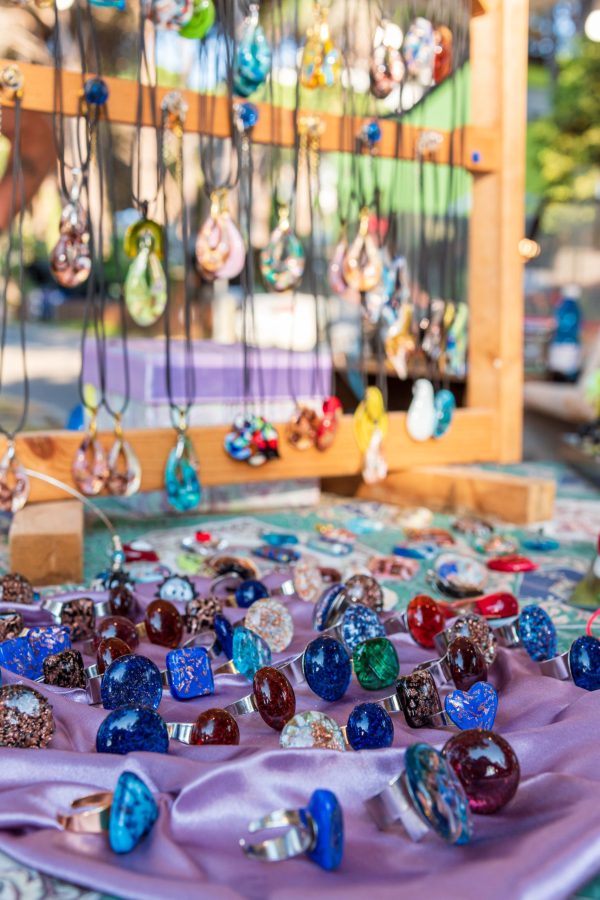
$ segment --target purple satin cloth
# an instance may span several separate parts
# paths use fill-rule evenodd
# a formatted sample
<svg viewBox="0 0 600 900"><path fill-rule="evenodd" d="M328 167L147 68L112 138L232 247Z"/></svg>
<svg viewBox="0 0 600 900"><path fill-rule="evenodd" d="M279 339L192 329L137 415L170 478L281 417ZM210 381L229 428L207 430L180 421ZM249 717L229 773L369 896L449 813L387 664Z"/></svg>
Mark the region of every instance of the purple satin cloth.
<svg viewBox="0 0 600 900"><path fill-rule="evenodd" d="M86 705L83 693L35 685L53 704L57 730L48 750L0 750L0 848L21 862L69 881L131 899L236 898L304 900L307 896L383 900L445 897L544 900L566 897L600 870L600 774L597 750L600 740L599 695L540 675L538 668L521 650L501 650L489 676L501 696L495 730L509 740L519 757L523 777L517 795L500 814L474 817L475 837L468 847L447 846L432 833L417 845L400 833L379 833L362 804L403 768L404 748L418 740L442 747L451 731L407 728L402 716L394 716L394 747L378 751L280 750L278 733L268 728L258 714L239 718L241 745L230 747L190 747L172 741L168 756L141 752L129 757L95 754L95 735L107 711ZM250 820L276 809L305 806L312 791L322 786L335 791L344 809L346 840L343 863L337 872L326 873L303 858L267 865L245 857L238 845ZM111 853L106 836L65 833L54 819L76 798L101 790L112 790L123 770L134 770L159 796L161 815L151 835L126 857ZM181 704L165 693L159 711L166 721L193 721L201 710L230 703L251 692L251 685L239 676L219 676L215 695ZM296 689L297 710L322 710L344 726L354 705L392 692L364 692L354 679L344 700L330 705L313 695L304 684ZM311 637L311 606L293 599L288 601L297 628L293 644L278 660L302 650ZM430 656L403 634L394 638L404 675ZM165 650L142 641L137 652L151 657L164 669ZM141 585L136 595L142 609L152 599L156 586ZM227 609L232 622L244 617L244 610ZM4 683L23 680L3 671ZM193 579L203 589L207 579ZM285 577L273 575L270 584Z"/></svg>

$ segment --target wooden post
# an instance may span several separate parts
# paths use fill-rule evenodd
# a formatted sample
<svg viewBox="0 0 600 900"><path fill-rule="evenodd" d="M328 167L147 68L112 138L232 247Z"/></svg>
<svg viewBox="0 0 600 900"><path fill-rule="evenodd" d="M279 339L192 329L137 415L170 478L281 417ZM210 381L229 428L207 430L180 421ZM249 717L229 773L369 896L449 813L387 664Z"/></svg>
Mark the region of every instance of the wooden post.
<svg viewBox="0 0 600 900"><path fill-rule="evenodd" d="M468 405L495 409L494 433L495 457L498 462L516 461L521 457L522 432L523 330L523 292L522 263L517 246L525 231L524 218L528 0L489 0L487 14L471 20L472 121L495 132L501 164L496 171L475 176L470 231L469 266L469 305L470 313Z"/></svg>

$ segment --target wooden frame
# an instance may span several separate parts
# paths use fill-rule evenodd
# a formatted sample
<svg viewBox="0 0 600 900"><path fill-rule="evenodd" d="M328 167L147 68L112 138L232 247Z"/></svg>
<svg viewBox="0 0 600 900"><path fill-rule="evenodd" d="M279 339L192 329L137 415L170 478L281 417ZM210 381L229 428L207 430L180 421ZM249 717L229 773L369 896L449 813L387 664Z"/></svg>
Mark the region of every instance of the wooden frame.
<svg viewBox="0 0 600 900"><path fill-rule="evenodd" d="M511 462L520 458L522 402L522 264L517 245L524 232L524 183L528 0L473 0L471 33L472 125L443 135L443 143L433 162L447 162L451 142L461 150L460 164L474 174L473 203L470 231L469 299L470 313L468 407L457 411L451 429L442 439L417 445L406 433L405 413L390 413L390 429L386 444L386 456L391 473L414 466L484 461ZM343 419L334 446L324 454L314 450L298 452L281 440L282 459L257 469L229 460L222 447L226 428L210 427L190 430L199 457L202 483L209 485L292 478L357 475L361 469L361 457L353 437L351 416ZM71 463L81 435L70 432L23 434L17 440L19 458L30 468L71 483ZM165 459L175 440L172 429L128 431L127 436L143 466L142 490L162 489ZM53 70L42 66L19 64L25 76L23 108L51 112L53 103ZM111 88L110 115L112 121L133 122L136 84L118 79L108 79ZM81 74L63 73L65 113L76 114L80 100ZM341 144L336 116L324 115L323 151L352 149ZM65 497L61 491L35 479L30 486L32 502ZM271 143L270 108L264 106L252 138L260 143ZM414 148L421 129L404 126L400 150L401 158L414 158ZM382 156L394 155L397 125L383 121ZM214 118L216 135L225 136L230 132L225 100L219 101ZM292 112L283 116L281 143L290 146L294 140ZM196 94L190 96L189 130L200 130ZM113 435L107 434L100 437L108 447ZM146 114L151 122L146 97ZM362 120L356 120L356 134Z"/></svg>

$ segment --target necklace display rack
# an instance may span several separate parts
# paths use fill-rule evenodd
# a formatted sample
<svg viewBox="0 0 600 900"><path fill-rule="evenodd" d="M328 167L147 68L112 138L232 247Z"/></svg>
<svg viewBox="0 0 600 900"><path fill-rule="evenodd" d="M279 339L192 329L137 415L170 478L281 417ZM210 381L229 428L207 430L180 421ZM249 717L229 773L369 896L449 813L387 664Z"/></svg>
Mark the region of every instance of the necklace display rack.
<svg viewBox="0 0 600 900"><path fill-rule="evenodd" d="M520 460L522 433L522 341L523 313L522 260L518 247L524 230L524 179L527 59L527 3L522 0L472 0L470 30L470 124L440 133L439 146L424 156L425 166L453 162L473 175L468 257L469 355L465 406L456 410L451 430L439 440L416 444L407 433L405 412L390 412L385 451L389 475L380 485L361 485L357 495L407 502L455 501L465 507L521 522L543 519L552 513L553 484L466 468L447 469L448 464L507 463ZM281 457L258 469L237 464L222 449L227 426L189 427L187 434L198 456L204 486L306 478L337 479L325 485L355 490L364 460L353 436L352 415L340 419L335 444L324 454L314 447L300 454L283 439L285 424L279 424ZM72 485L71 464L81 436L76 431L21 433L16 438L17 455L23 465ZM164 464L173 444L171 429L130 429L126 436L142 467L141 491L164 489ZM273 143L273 116L277 121L277 145L289 149L296 145L295 124L305 113L258 103L258 120L252 131L253 145ZM18 63L24 77L22 109L53 113L55 71L49 66ZM379 156L412 160L424 129L404 122L382 119ZM189 108L184 131L226 138L232 133L227 97L214 97L214 111L209 123L200 117L196 93L181 91ZM335 114L321 113L320 153L353 152L354 137L369 120L355 116L345 129ZM105 77L109 91L108 114L112 123L136 125L138 83L133 80ZM55 76L62 79L63 116L77 116L80 109L81 74L62 70ZM157 86L153 91L143 88L140 125L151 125L168 89ZM31 483L30 502L64 500L64 494L47 482L37 481ZM112 433L98 433L105 448L111 447ZM6 450L6 438L1 438L0 455Z"/></svg>

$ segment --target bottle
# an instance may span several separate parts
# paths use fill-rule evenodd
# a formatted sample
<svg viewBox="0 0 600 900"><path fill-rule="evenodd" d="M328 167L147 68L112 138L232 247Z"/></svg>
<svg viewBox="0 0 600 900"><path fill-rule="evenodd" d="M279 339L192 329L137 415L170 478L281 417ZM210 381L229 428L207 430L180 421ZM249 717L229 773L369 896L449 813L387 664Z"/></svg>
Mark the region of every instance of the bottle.
<svg viewBox="0 0 600 900"><path fill-rule="evenodd" d="M600 608L600 536L598 542L596 555L590 568L579 583L576 586L569 600L570 604L579 608L594 611Z"/></svg>
<svg viewBox="0 0 600 900"><path fill-rule="evenodd" d="M548 360L548 368L554 380L571 382L576 380L580 372L582 356L581 345L581 311L580 307L581 289L576 285L569 285L564 289L562 298L557 307L555 315L556 330L549 347Z"/></svg>

